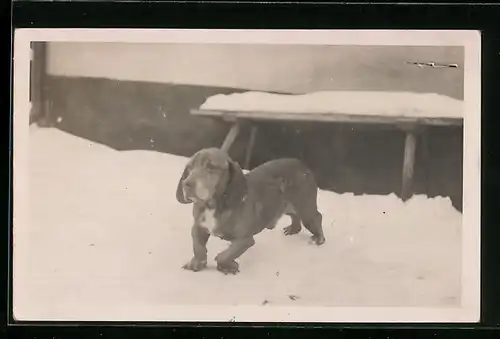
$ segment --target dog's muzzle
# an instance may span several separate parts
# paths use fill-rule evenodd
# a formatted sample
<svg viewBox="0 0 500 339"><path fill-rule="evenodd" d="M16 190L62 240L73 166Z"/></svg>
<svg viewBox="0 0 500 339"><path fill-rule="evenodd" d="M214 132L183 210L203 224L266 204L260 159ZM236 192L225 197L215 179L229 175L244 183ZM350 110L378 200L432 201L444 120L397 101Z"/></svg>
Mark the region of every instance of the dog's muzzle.
<svg viewBox="0 0 500 339"><path fill-rule="evenodd" d="M195 184L191 181L184 180L182 183L182 188L184 196L185 199L193 201L195 198L196 200Z"/></svg>
<svg viewBox="0 0 500 339"><path fill-rule="evenodd" d="M210 194L206 187L201 183L198 181L189 180L185 180L183 183L183 191L185 199L191 200L192 201L199 200L204 201L208 199Z"/></svg>

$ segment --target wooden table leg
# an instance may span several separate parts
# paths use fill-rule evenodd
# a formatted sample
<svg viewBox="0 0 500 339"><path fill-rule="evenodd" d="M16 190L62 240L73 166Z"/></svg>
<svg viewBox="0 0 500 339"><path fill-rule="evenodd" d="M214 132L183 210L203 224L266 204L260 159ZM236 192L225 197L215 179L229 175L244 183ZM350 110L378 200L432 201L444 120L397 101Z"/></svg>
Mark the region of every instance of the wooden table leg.
<svg viewBox="0 0 500 339"><path fill-rule="evenodd" d="M246 150L245 160L244 167L245 169L250 170L250 163L252 154L256 139L257 131L257 127L256 125L252 125L250 130L250 134L249 139Z"/></svg>
<svg viewBox="0 0 500 339"><path fill-rule="evenodd" d="M429 129L424 129L421 134L421 137L419 146L422 151L422 158L424 173L424 184L425 194L429 195L430 186L431 174L430 170L431 158L429 142Z"/></svg>
<svg viewBox="0 0 500 339"><path fill-rule="evenodd" d="M405 145L404 156L403 168L402 181L402 187L401 198L405 201L409 199L411 195L411 191L414 171L416 144L417 142L416 137L416 133L414 129L406 129Z"/></svg>
<svg viewBox="0 0 500 339"><path fill-rule="evenodd" d="M234 142L240 131L240 124L239 122L235 122L231 127L221 147L221 150L228 152L231 146Z"/></svg>

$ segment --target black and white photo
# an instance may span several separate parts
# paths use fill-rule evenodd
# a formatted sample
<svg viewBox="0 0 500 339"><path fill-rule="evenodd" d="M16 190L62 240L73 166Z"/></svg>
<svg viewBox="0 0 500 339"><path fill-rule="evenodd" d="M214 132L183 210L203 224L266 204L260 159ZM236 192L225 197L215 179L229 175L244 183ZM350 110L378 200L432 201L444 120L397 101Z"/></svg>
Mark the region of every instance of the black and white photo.
<svg viewBox="0 0 500 339"><path fill-rule="evenodd" d="M198 30L58 29L18 29L14 36L14 93L13 308L15 320L71 321L322 322L475 322L479 321L480 235L480 34L474 31Z"/></svg>

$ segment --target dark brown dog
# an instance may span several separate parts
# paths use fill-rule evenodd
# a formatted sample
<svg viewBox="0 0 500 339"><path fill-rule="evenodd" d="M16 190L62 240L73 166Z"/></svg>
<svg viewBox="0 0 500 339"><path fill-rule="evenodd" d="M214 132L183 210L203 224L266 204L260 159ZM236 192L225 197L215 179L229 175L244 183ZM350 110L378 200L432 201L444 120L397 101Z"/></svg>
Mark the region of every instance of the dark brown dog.
<svg viewBox="0 0 500 339"><path fill-rule="evenodd" d="M255 168L245 175L237 163L232 160L224 151L214 148L200 150L190 159L179 181L176 196L178 201L183 204L194 203L193 210L194 224L192 228L192 235L194 256L183 268L197 272L207 266L207 251L206 244L211 234L230 242L229 247L215 257L218 271L235 274L239 271L239 265L235 260L256 243L253 236L265 229L273 229L283 214L289 215L292 221L290 226L284 228L284 234L289 235L298 233L301 229L301 222L312 234L311 241L319 246L325 242L322 227L322 217L317 208L317 184L312 172L298 159L280 159L267 162Z"/></svg>

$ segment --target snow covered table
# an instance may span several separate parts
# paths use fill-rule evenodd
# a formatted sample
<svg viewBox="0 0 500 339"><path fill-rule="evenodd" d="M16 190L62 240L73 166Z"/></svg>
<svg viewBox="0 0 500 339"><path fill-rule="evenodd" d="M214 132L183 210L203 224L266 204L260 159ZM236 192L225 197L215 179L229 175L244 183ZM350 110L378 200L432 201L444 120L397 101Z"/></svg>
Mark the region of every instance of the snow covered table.
<svg viewBox="0 0 500 339"><path fill-rule="evenodd" d="M248 92L225 95L220 94L208 98L200 108L191 111L193 115L214 116L219 117L234 124L228 133L221 148L227 151L238 135L243 121L260 121L264 120L285 121L316 121L321 122L391 124L396 126L406 133L405 146L402 175L402 190L401 195L404 200L409 197L412 180L417 140L416 133L419 127L427 125L447 126L463 124L464 102L447 96L431 93L391 92L374 91L370 92L356 91L326 91L297 95L287 95L262 92ZM245 162L245 167L248 167L257 132L257 127L252 125L250 137L247 147Z"/></svg>

